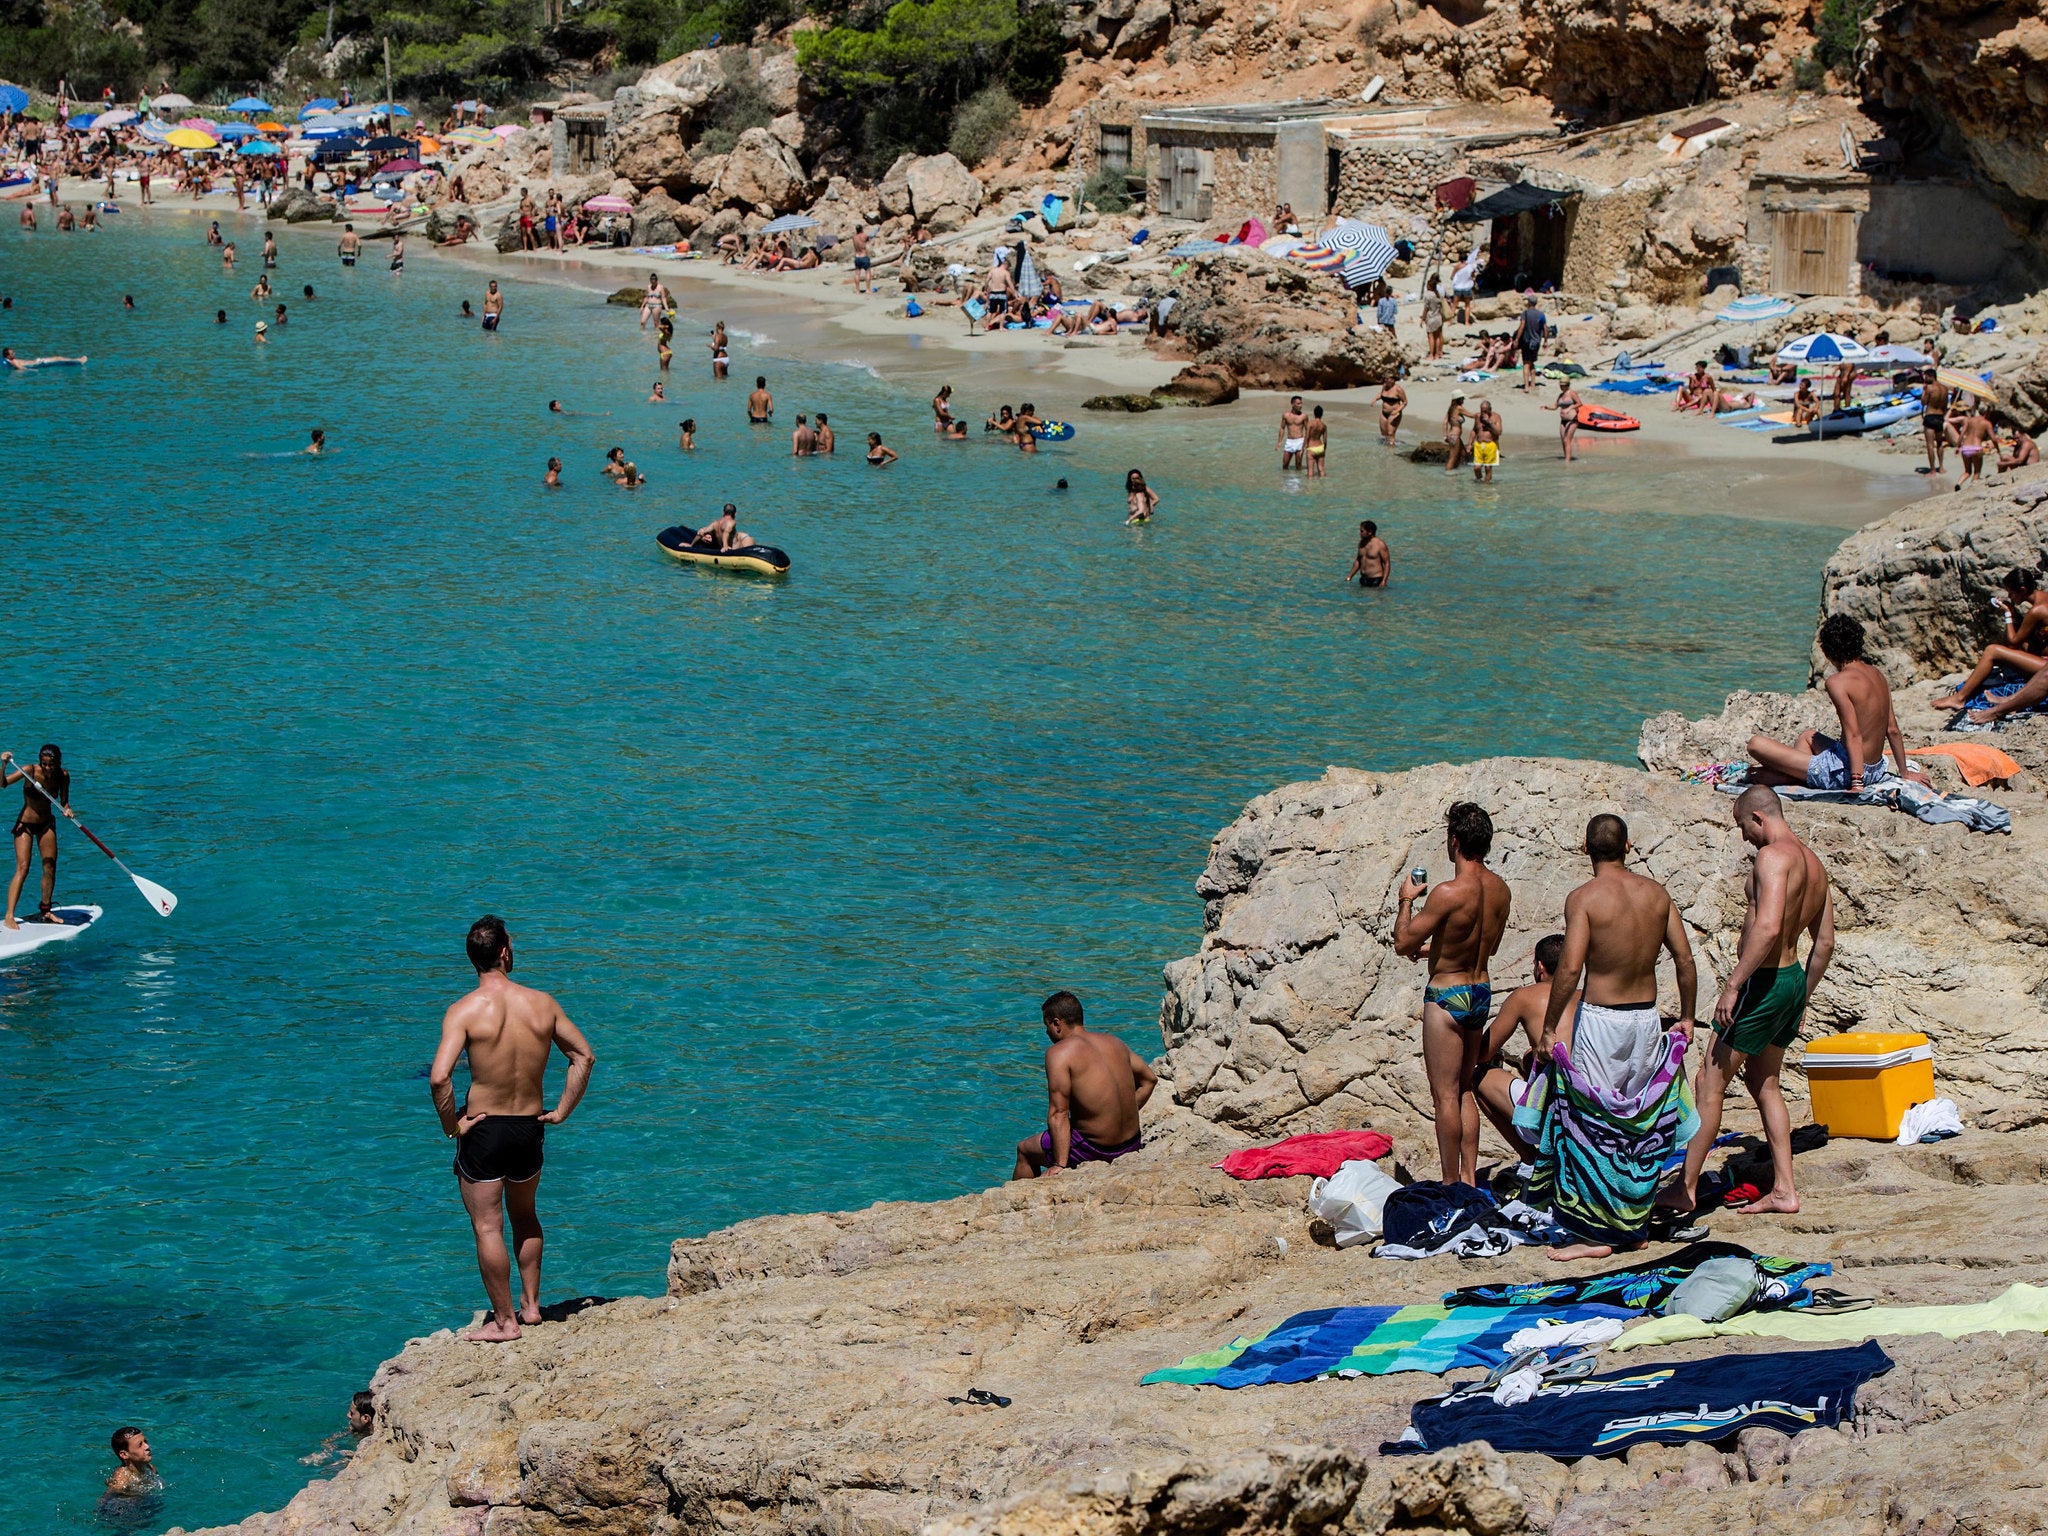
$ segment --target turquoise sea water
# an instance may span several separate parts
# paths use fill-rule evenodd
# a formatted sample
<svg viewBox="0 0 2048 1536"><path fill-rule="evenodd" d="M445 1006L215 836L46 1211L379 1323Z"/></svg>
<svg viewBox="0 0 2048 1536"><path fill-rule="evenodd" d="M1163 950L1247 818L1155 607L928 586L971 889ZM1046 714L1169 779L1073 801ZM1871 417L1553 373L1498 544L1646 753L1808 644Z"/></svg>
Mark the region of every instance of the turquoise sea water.
<svg viewBox="0 0 2048 1536"><path fill-rule="evenodd" d="M114 1426L145 1425L170 1486L150 1526L211 1524L284 1502L374 1366L410 1336L465 1319L482 1297L424 1078L442 1007L469 983L460 941L484 909L511 921L524 979L557 992L601 1053L590 1098L548 1145L548 1298L659 1288L668 1240L765 1212L950 1194L998 1180L1042 1110L1036 1000L1064 985L1140 1047L1154 1044L1160 965L1199 942L1195 879L1209 838L1251 795L1334 762L1387 768L1501 750L1627 757L1646 711L1712 709L1731 686L1796 686L1830 529L1709 513L1695 468L1645 463L1649 494L1688 512L1597 510L1541 465L1484 493L1345 447L1336 480L1290 491L1270 469L1268 422L1084 424L1075 443L1026 460L990 441L934 444L920 393L737 345L731 382L712 386L699 339L711 312L685 309L669 408L646 405L652 357L632 314L565 287L518 286L498 337L454 317L481 277L416 254L406 275L336 266L330 240L288 231L278 285L293 318L266 348L252 344L255 234L229 280L190 217L127 215L103 236L0 233L0 339L25 354L89 351L90 367L0 378L14 598L6 744L63 743L84 821L184 903L160 921L80 838L66 834L59 895L105 902L109 918L70 954L0 967L0 1206L7 1214L0 1300L0 1527L30 1533L88 1530ZM651 535L733 497L750 532L793 553L795 574L778 584L672 567ZM749 433L740 402L755 371L770 372L782 409L827 409L842 437L838 462L790 462L785 431ZM1396 538L1396 584L1381 594L1339 584L1357 518L1369 514ZM1122 529L1121 473L1141 463L1165 499L1152 528ZM654 482L625 494L596 474L618 441ZM874 428L905 455L878 473L856 451ZM292 455L318 424L338 450L321 461ZM540 488L547 454L567 460L569 489ZM675 451L675 421L700 420L699 453ZM610 418L550 419L548 396Z"/></svg>

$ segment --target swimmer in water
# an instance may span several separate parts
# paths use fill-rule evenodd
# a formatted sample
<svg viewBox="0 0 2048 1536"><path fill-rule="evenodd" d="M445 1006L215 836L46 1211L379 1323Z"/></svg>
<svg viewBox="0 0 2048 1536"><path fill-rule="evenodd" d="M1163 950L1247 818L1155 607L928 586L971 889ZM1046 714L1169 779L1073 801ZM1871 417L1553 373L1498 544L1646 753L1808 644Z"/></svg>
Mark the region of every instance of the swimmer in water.
<svg viewBox="0 0 2048 1536"><path fill-rule="evenodd" d="M469 319L476 318L470 301L466 298L461 301L460 318Z"/></svg>
<svg viewBox="0 0 2048 1536"><path fill-rule="evenodd" d="M666 403L665 386L661 381L655 381L647 403Z"/></svg>
<svg viewBox="0 0 2048 1536"><path fill-rule="evenodd" d="M615 483L621 489L636 489L645 485L648 481L637 469L636 465L630 461L622 461Z"/></svg>
<svg viewBox="0 0 2048 1536"><path fill-rule="evenodd" d="M139 1498L162 1491L165 1484L153 1464L152 1454L143 1430L132 1426L125 1426L112 1433L111 1446L118 1464L107 1480L105 1495L121 1499Z"/></svg>
<svg viewBox="0 0 2048 1536"><path fill-rule="evenodd" d="M124 295L123 304L124 311L134 311L136 306L132 295Z"/></svg>
<svg viewBox="0 0 2048 1536"><path fill-rule="evenodd" d="M275 307L272 325L281 327L288 323L288 315L286 306L280 302Z"/></svg>
<svg viewBox="0 0 2048 1536"><path fill-rule="evenodd" d="M312 429L309 446L303 451L307 454L316 456L324 452L326 447L325 433L323 429Z"/></svg>
<svg viewBox="0 0 2048 1536"><path fill-rule="evenodd" d="M867 462L873 467L885 467L900 458L897 453L883 444L881 436L878 432L870 432L867 436L868 451L866 455Z"/></svg>
<svg viewBox="0 0 2048 1536"><path fill-rule="evenodd" d="M712 363L714 378L723 379L728 376L729 362L726 347L722 342L715 347Z"/></svg>
<svg viewBox="0 0 2048 1536"><path fill-rule="evenodd" d="M254 332L254 339L256 343L267 344L268 339L267 332L268 328L266 322L260 320L255 323Z"/></svg>
<svg viewBox="0 0 2048 1536"><path fill-rule="evenodd" d="M679 448L684 451L694 451L696 445L694 441L696 425L694 418L688 418L679 423L680 433Z"/></svg>
<svg viewBox="0 0 2048 1536"><path fill-rule="evenodd" d="M1065 477L1061 477L1056 483L1053 489L1057 491L1065 491L1069 489L1069 482Z"/></svg>
<svg viewBox="0 0 2048 1536"><path fill-rule="evenodd" d="M235 247L232 242L226 242L222 248L222 267L224 271L232 271L234 267L236 258Z"/></svg>
<svg viewBox="0 0 2048 1536"><path fill-rule="evenodd" d="M755 389L749 394L747 402L747 414L749 423L755 425L767 425L772 420L773 408L773 395L767 388L765 376L757 376Z"/></svg>
<svg viewBox="0 0 2048 1536"><path fill-rule="evenodd" d="M548 403L548 410L554 414L567 414L558 399L551 399Z"/></svg>
<svg viewBox="0 0 2048 1536"><path fill-rule="evenodd" d="M315 301L316 297L315 291L311 284L302 286L302 297L307 302L311 302Z"/></svg>
<svg viewBox="0 0 2048 1536"><path fill-rule="evenodd" d="M250 298L254 300L267 299L271 297L272 291L269 282L267 273L260 273L257 281L250 293Z"/></svg>
<svg viewBox="0 0 2048 1536"><path fill-rule="evenodd" d="M562 460L558 457L549 457L544 478L544 485L553 488L560 488L562 484L561 474L562 470Z"/></svg>
<svg viewBox="0 0 2048 1536"><path fill-rule="evenodd" d="M225 310L217 310L216 315L216 324L225 325L228 319Z"/></svg>
<svg viewBox="0 0 2048 1536"><path fill-rule="evenodd" d="M505 301L496 279L489 282L484 302L481 325L483 330L494 332L501 327Z"/></svg>
<svg viewBox="0 0 2048 1536"><path fill-rule="evenodd" d="M47 356L30 359L19 359L11 347L0 347L0 363L15 371L26 371L47 366L66 364L84 364L87 360L85 356L73 357Z"/></svg>
<svg viewBox="0 0 2048 1536"><path fill-rule="evenodd" d="M362 239L354 232L352 223L344 224L344 232L337 244L337 252L343 267L350 268L355 266L362 247Z"/></svg>
<svg viewBox="0 0 2048 1536"><path fill-rule="evenodd" d="M836 435L828 424L826 416L823 412L816 414L813 453L821 455L832 455L836 448Z"/></svg>
<svg viewBox="0 0 2048 1536"><path fill-rule="evenodd" d="M1160 499L1157 494L1149 488L1141 471L1133 469L1127 474L1126 489L1129 512L1126 521L1126 526L1148 523L1154 514Z"/></svg>

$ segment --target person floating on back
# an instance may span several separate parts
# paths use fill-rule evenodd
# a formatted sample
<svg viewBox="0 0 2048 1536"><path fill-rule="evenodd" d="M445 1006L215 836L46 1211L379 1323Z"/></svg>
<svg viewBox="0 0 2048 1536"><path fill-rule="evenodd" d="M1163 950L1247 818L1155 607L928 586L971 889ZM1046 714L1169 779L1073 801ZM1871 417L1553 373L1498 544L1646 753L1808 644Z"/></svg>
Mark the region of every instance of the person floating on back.
<svg viewBox="0 0 2048 1536"><path fill-rule="evenodd" d="M1681 1177L1659 1197L1659 1203L1689 1214L1697 1205L1697 1184L1706 1158L1718 1137L1727 1086L1739 1073L1757 1104L1773 1163L1773 1186L1759 1198L1736 1208L1743 1213L1797 1213L1790 1120L1779 1080L1785 1050L1797 1040L1804 1013L1831 960L1835 934L1829 878L1820 858L1797 837L1785 819L1778 795L1766 785L1752 785L1735 800L1734 824L1755 851L1746 884L1746 906L1737 959L1717 1002L1714 1015L1715 1040L1700 1071L1697 1100L1701 1123L1688 1148ZM1797 947L1802 932L1811 936L1807 965L1801 966Z"/></svg>
<svg viewBox="0 0 2048 1536"><path fill-rule="evenodd" d="M1787 745L1761 733L1750 738L1746 751L1758 766L1749 773L1752 783L1857 792L1880 784L1894 772L1883 755L1888 742L1902 777L1927 786L1927 775L1905 769L1906 757L1887 679L1882 671L1864 659L1863 625L1847 614L1833 614L1824 621L1819 630L1819 647L1833 669L1824 686L1838 714L1840 737L1834 738L1817 731L1805 731Z"/></svg>
<svg viewBox="0 0 2048 1536"><path fill-rule="evenodd" d="M596 1061L591 1046L549 994L512 983L513 943L501 919L487 915L472 925L466 941L467 955L477 974L477 987L448 1008L429 1077L433 1099L444 1133L458 1142L453 1167L473 1227L479 1267L490 1305L489 1318L461 1336L475 1343L506 1342L538 1323L543 1231L534 1203L542 1167L545 1127L563 1123L583 1096ZM569 1059L567 1078L554 1109L542 1110L545 1069L555 1047ZM509 1213L522 1286L516 1312L510 1290L511 1259L502 1232ZM452 1084L454 1069L466 1051L470 1075L469 1098L458 1108Z"/></svg>
<svg viewBox="0 0 2048 1536"><path fill-rule="evenodd" d="M1052 1043L1043 1055L1049 1103L1046 1130L1017 1143L1013 1181L1060 1173L1085 1162L1111 1162L1143 1147L1140 1116L1158 1081L1147 1062L1116 1036L1086 1030L1082 1004L1072 992L1058 991L1047 998L1040 1009L1044 1028Z"/></svg>

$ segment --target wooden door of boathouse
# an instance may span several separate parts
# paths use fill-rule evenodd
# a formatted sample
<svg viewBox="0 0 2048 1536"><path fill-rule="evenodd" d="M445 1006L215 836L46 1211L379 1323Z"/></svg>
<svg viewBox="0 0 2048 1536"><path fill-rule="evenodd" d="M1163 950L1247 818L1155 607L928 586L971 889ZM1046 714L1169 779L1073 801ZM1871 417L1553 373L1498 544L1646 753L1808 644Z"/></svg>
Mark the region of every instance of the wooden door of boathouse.
<svg viewBox="0 0 2048 1536"><path fill-rule="evenodd" d="M1774 213L1770 291L1805 296L1849 293L1856 248L1856 218L1852 212L1833 210L1782 210Z"/></svg>

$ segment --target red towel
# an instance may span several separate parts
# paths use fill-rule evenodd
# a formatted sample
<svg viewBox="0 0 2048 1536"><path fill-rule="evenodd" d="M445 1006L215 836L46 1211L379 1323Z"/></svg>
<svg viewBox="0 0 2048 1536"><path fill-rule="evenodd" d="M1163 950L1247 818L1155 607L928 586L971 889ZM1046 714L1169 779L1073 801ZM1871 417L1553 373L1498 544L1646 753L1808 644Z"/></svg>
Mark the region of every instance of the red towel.
<svg viewBox="0 0 2048 1536"><path fill-rule="evenodd" d="M1268 1146L1240 1149L1212 1165L1241 1180L1307 1175L1317 1177L1331 1177L1345 1161L1380 1159L1393 1150L1390 1138L1380 1132L1359 1130L1298 1134Z"/></svg>

